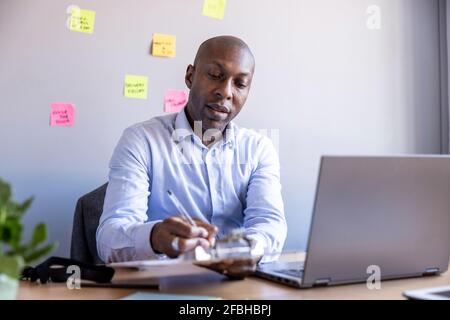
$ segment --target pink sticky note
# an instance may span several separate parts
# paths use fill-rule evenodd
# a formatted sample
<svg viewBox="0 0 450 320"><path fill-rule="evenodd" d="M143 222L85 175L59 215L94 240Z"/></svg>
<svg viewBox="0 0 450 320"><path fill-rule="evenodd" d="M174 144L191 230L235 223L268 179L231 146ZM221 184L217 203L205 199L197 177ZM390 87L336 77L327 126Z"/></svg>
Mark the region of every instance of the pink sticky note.
<svg viewBox="0 0 450 320"><path fill-rule="evenodd" d="M73 126L75 123L75 105L68 103L52 103L51 105L50 126Z"/></svg>
<svg viewBox="0 0 450 320"><path fill-rule="evenodd" d="M183 90L168 90L165 95L164 106L164 111L167 112L178 112L185 107L188 101L188 95L187 91Z"/></svg>

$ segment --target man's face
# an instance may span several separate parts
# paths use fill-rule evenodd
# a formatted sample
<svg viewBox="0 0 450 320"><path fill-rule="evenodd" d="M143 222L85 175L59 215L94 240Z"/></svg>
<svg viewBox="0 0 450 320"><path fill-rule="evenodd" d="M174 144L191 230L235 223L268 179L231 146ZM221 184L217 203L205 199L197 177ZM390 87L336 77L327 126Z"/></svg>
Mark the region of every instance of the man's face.
<svg viewBox="0 0 450 320"><path fill-rule="evenodd" d="M185 80L187 85L190 90L189 100L187 108L188 116L191 121L202 121L202 130L216 129L223 131L227 125L241 110L247 98L250 89L254 68L254 62L253 57L249 51L237 46L214 45L199 56L195 66L189 65L186 74Z"/></svg>

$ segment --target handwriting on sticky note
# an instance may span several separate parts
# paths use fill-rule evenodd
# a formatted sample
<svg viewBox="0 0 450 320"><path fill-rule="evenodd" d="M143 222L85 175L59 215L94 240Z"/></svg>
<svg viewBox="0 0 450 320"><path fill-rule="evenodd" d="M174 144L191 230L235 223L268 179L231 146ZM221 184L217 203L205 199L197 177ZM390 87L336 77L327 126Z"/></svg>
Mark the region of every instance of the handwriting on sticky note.
<svg viewBox="0 0 450 320"><path fill-rule="evenodd" d="M52 103L51 105L50 126L73 126L75 123L75 108L74 104L66 103Z"/></svg>
<svg viewBox="0 0 450 320"><path fill-rule="evenodd" d="M130 75L126 75L125 79L124 90L124 96L130 98L143 99L147 99L147 95L148 77L144 76Z"/></svg>
<svg viewBox="0 0 450 320"><path fill-rule="evenodd" d="M152 52L153 57L154 56L167 57L175 57L176 53L176 38L174 35L155 34L153 35Z"/></svg>
<svg viewBox="0 0 450 320"><path fill-rule="evenodd" d="M168 90L165 95L164 104L164 111L167 112L178 112L183 109L186 105L188 101L188 95L187 91L183 90Z"/></svg>
<svg viewBox="0 0 450 320"><path fill-rule="evenodd" d="M226 0L204 0L203 9L202 14L206 16L218 19L223 19L224 17L226 2Z"/></svg>
<svg viewBox="0 0 450 320"><path fill-rule="evenodd" d="M95 16L96 15L95 11L79 9L75 8L71 10L70 26L70 30L73 31L92 34L94 30Z"/></svg>

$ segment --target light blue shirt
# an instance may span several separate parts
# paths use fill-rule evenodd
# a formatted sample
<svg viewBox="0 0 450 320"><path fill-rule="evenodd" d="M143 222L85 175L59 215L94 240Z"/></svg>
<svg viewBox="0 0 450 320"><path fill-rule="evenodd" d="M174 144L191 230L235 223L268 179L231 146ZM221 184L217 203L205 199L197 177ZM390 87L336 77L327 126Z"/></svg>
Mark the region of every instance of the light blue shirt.
<svg viewBox="0 0 450 320"><path fill-rule="evenodd" d="M267 138L251 130L240 128L231 121L227 127L225 137L207 148L190 126L183 109L180 113L161 116L132 126L126 129L114 151L110 164L109 179L103 211L97 231L97 247L100 258L105 262L153 259L161 257L153 251L150 242L150 234L154 224L174 215L178 215L178 211L167 196L167 190L171 189L192 217L201 219L219 227L219 237L236 228L243 227L246 235L254 240L268 253L281 252L285 240L287 231L281 192L279 160L272 142Z"/></svg>

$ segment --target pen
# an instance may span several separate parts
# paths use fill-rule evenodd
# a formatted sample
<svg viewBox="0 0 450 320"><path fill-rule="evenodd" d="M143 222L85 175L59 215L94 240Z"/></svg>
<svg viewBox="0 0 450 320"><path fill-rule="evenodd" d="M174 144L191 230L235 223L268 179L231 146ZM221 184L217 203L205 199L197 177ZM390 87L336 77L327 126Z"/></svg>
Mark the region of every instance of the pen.
<svg viewBox="0 0 450 320"><path fill-rule="evenodd" d="M177 198L173 192L169 189L168 188L167 192L172 202L178 210L181 215L181 216L187 220L189 224L196 227L197 226L195 222L190 216Z"/></svg>

